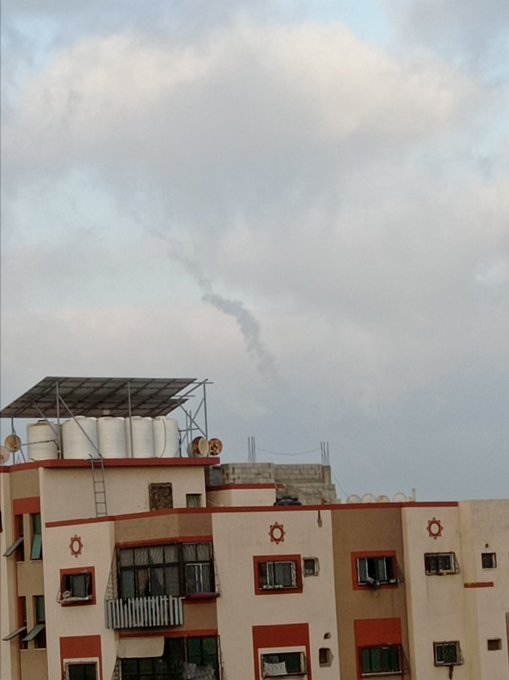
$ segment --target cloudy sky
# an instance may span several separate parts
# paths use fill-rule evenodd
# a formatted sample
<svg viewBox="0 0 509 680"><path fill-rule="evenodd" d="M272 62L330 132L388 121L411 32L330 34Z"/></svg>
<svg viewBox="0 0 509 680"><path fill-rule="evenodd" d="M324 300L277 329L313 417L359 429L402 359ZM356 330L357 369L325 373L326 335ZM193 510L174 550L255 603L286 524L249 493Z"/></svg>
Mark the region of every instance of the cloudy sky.
<svg viewBox="0 0 509 680"><path fill-rule="evenodd" d="M224 461L246 461L248 436L255 434L259 461L320 463L319 442L327 440L339 495L408 493L415 486L419 500L504 497L509 493L509 6L505 0L120 0L80 3L63 0L3 0L3 132L1 404L5 405L46 375L91 375L210 378L208 396L210 431L225 441Z"/></svg>

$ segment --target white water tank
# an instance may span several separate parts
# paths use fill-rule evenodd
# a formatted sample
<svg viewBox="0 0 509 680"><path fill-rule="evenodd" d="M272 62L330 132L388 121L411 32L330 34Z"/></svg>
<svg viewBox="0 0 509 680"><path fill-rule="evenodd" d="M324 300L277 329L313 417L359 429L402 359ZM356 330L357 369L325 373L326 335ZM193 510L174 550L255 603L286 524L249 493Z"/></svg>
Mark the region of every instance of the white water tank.
<svg viewBox="0 0 509 680"><path fill-rule="evenodd" d="M180 457L180 435L178 423L175 419L163 416L159 416L153 419L154 447L154 453L156 457Z"/></svg>
<svg viewBox="0 0 509 680"><path fill-rule="evenodd" d="M64 459L86 459L90 457L98 457L97 451L98 447L98 434L97 421L95 417L77 416L64 422L62 426L62 432Z"/></svg>
<svg viewBox="0 0 509 680"><path fill-rule="evenodd" d="M128 457L139 458L145 458L154 457L154 433L153 429L152 418L140 416L132 416L130 419L126 417L125 422L127 445L127 453Z"/></svg>
<svg viewBox="0 0 509 680"><path fill-rule="evenodd" d="M125 458L127 455L127 445L125 419L121 417L106 416L98 418L98 433L99 451L104 458Z"/></svg>
<svg viewBox="0 0 509 680"><path fill-rule="evenodd" d="M35 423L29 424L27 428L28 459L36 461L52 459L56 459L58 455L59 426L47 420L40 420Z"/></svg>

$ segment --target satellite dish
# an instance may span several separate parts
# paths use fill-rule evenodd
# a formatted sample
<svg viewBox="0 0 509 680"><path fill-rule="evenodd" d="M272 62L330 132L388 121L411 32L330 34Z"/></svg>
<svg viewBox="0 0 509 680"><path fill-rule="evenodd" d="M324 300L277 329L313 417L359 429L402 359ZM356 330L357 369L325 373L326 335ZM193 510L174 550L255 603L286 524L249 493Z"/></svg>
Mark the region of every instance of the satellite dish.
<svg viewBox="0 0 509 680"><path fill-rule="evenodd" d="M16 434L12 434L7 436L4 442L5 448L11 453L17 452L21 447L22 443L20 438Z"/></svg>
<svg viewBox="0 0 509 680"><path fill-rule="evenodd" d="M219 455L222 453L223 449L223 443L220 439L216 438L212 438L209 440L210 454L210 455L215 456Z"/></svg>
<svg viewBox="0 0 509 680"><path fill-rule="evenodd" d="M394 501L392 502L405 502L408 500L406 494L405 494L402 492L399 492L395 493L392 500Z"/></svg>
<svg viewBox="0 0 509 680"><path fill-rule="evenodd" d="M9 461L10 457L10 453L8 449L6 447L2 446L0 448L0 464L4 465L5 464Z"/></svg>
<svg viewBox="0 0 509 680"><path fill-rule="evenodd" d="M381 495L376 498L376 502L379 503L385 503L390 502L390 498L386 495Z"/></svg>
<svg viewBox="0 0 509 680"><path fill-rule="evenodd" d="M370 493L367 493L362 496L362 502L365 503L374 503L376 500L374 495Z"/></svg>
<svg viewBox="0 0 509 680"><path fill-rule="evenodd" d="M204 437L195 437L192 442L188 446L188 455L191 457L200 457L207 456L209 452L209 441Z"/></svg>
<svg viewBox="0 0 509 680"><path fill-rule="evenodd" d="M362 501L361 497L355 494L354 494L347 496L347 503L361 503Z"/></svg>

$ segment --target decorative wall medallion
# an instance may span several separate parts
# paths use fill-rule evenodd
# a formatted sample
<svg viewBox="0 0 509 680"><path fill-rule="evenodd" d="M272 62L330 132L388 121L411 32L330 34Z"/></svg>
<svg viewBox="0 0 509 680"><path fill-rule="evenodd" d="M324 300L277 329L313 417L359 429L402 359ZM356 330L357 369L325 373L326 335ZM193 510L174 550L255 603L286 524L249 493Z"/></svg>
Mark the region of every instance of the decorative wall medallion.
<svg viewBox="0 0 509 680"><path fill-rule="evenodd" d="M444 528L440 520L433 517L433 519L429 521L428 520L427 529L429 536L435 539L435 540L442 535Z"/></svg>
<svg viewBox="0 0 509 680"><path fill-rule="evenodd" d="M269 534L271 541L277 544L284 542L285 533L284 526L276 522L274 525L270 525Z"/></svg>
<svg viewBox="0 0 509 680"><path fill-rule="evenodd" d="M69 547L72 555L77 558L78 556L82 554L83 547L83 543L81 537L75 534L72 538L71 536Z"/></svg>

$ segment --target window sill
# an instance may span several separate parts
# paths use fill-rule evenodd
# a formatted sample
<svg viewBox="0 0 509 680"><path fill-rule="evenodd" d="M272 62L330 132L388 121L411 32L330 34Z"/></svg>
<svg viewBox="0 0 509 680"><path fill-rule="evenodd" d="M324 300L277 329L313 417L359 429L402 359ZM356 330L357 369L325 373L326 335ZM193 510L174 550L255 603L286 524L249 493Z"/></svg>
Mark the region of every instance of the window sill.
<svg viewBox="0 0 509 680"><path fill-rule="evenodd" d="M87 597L71 597L59 600L60 605L65 607L70 606L75 606L95 604L95 600L92 595Z"/></svg>
<svg viewBox="0 0 509 680"><path fill-rule="evenodd" d="M366 673L362 673L362 677L366 677L391 676L400 676L403 674L403 670L398 670L400 671L383 671Z"/></svg>
<svg viewBox="0 0 509 680"><path fill-rule="evenodd" d="M196 602L212 600L216 600L219 596L219 592L204 593L206 592L200 593L189 593L185 595L185 601Z"/></svg>

